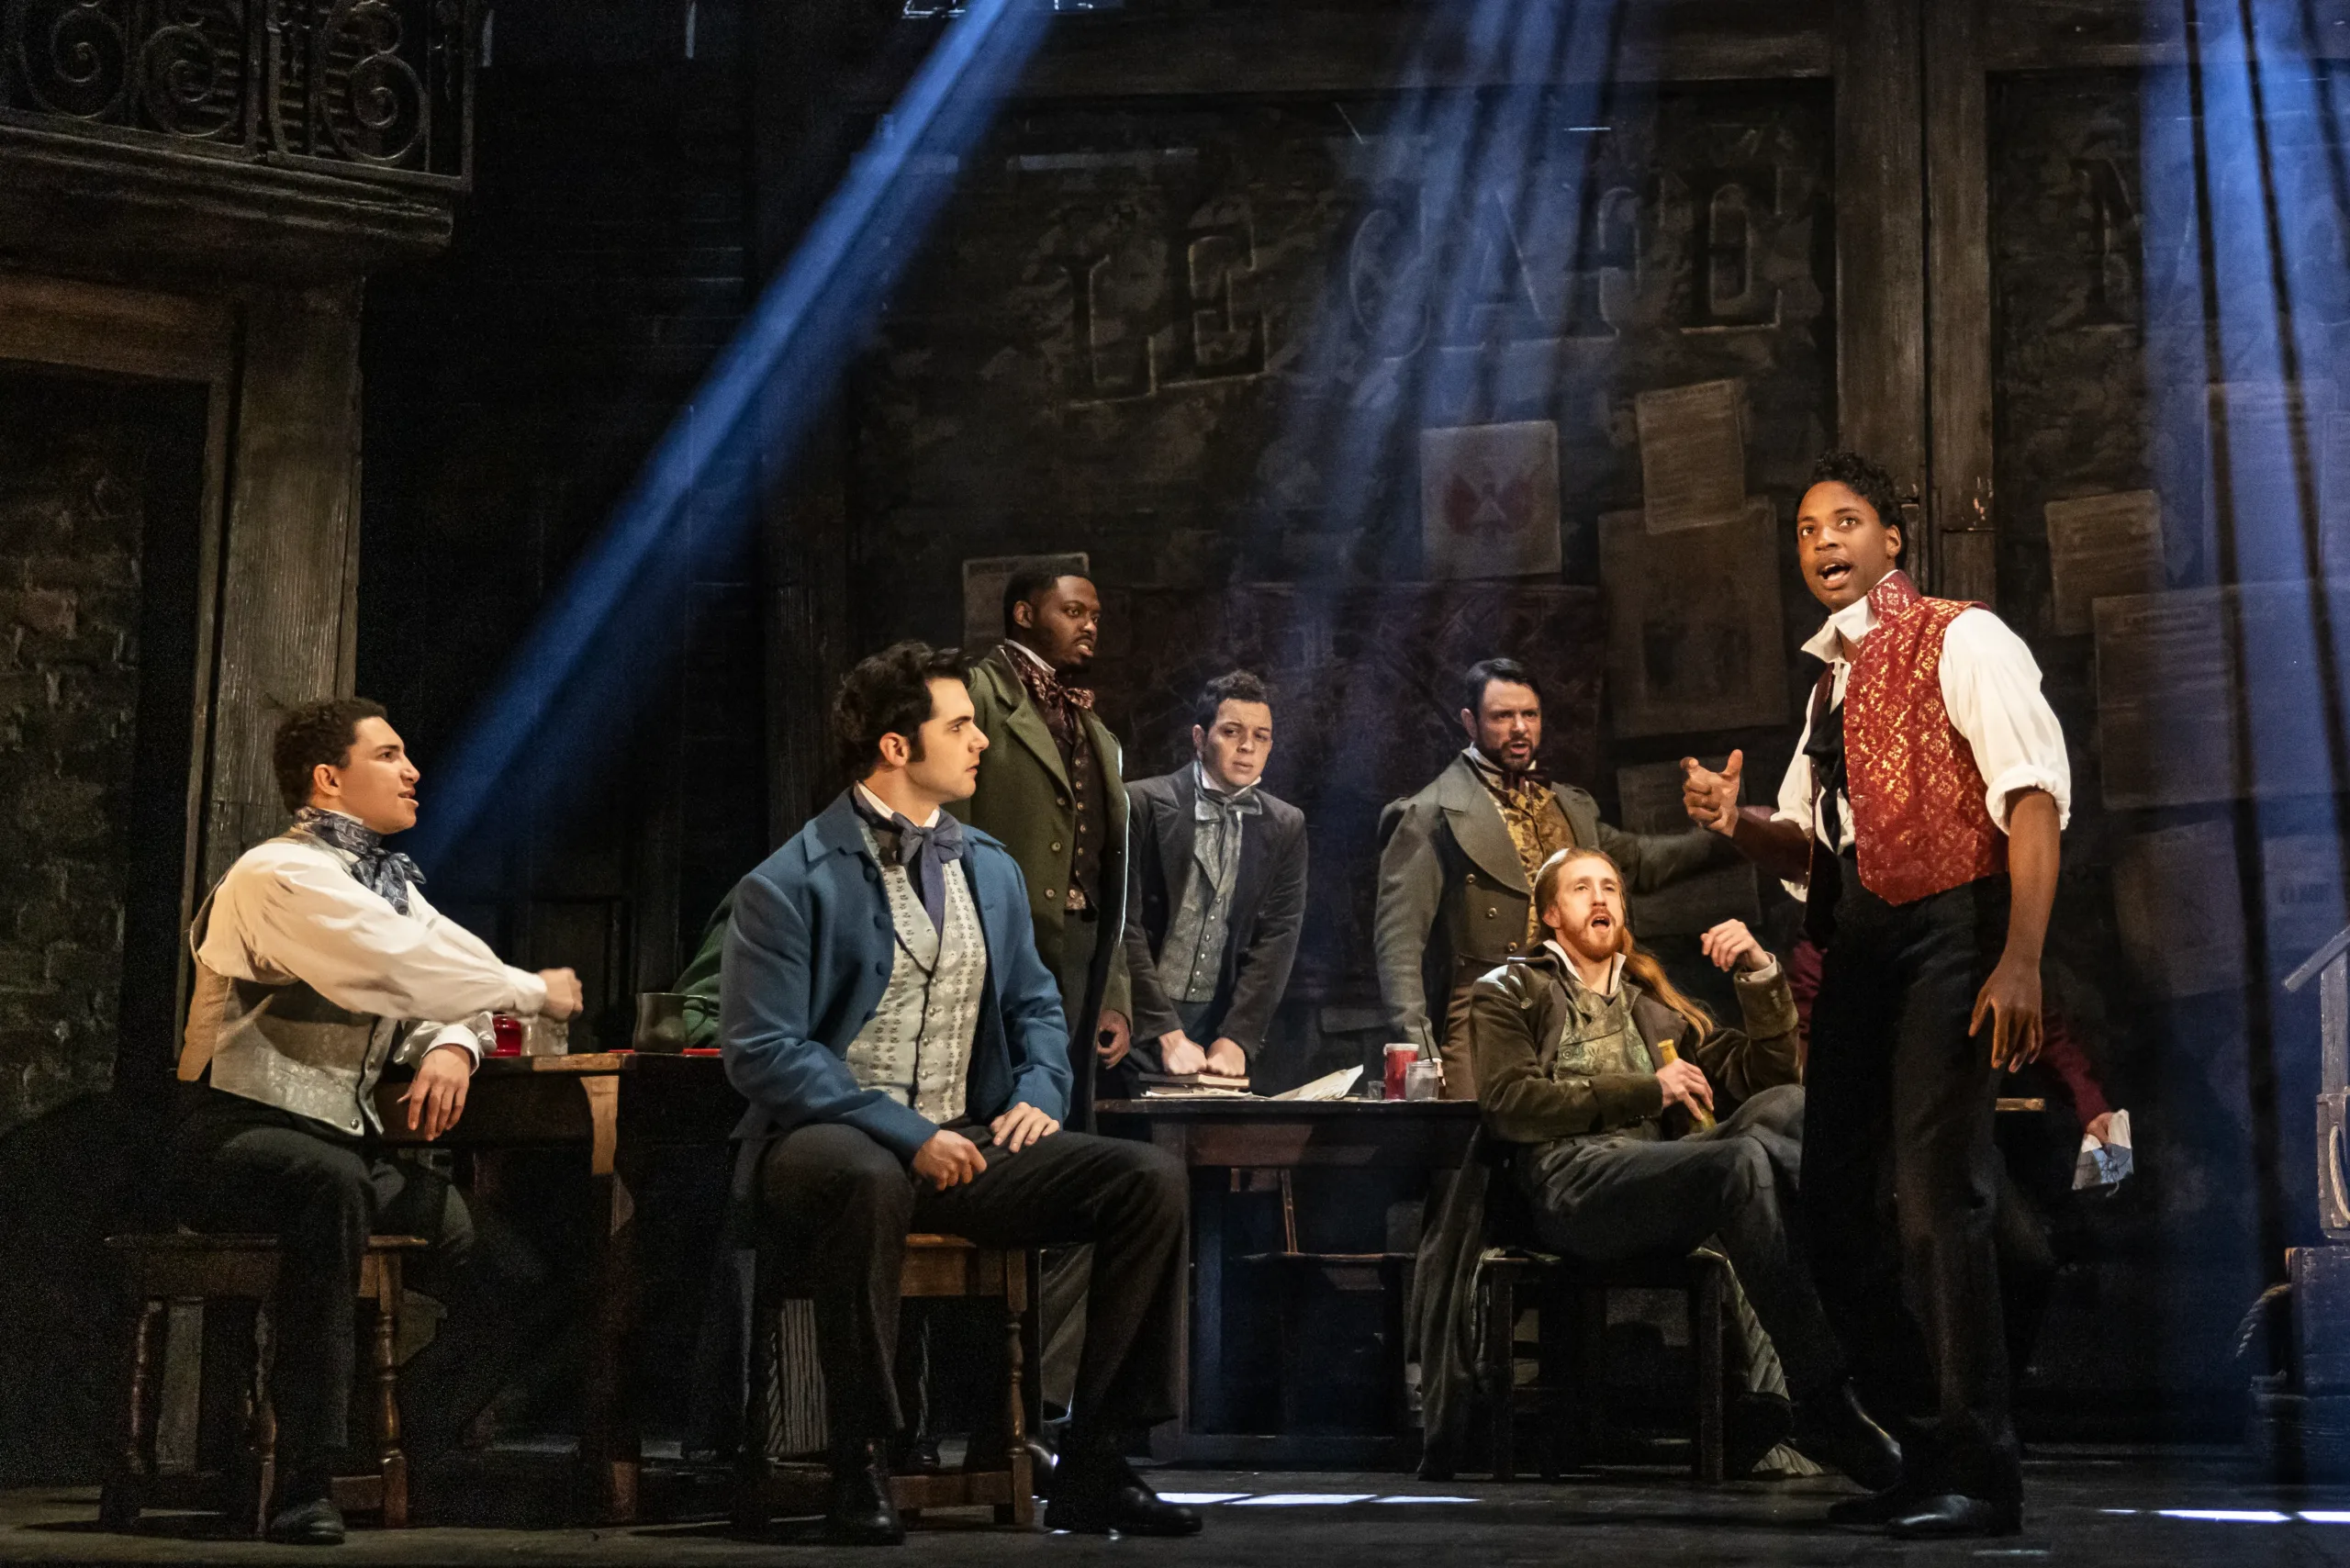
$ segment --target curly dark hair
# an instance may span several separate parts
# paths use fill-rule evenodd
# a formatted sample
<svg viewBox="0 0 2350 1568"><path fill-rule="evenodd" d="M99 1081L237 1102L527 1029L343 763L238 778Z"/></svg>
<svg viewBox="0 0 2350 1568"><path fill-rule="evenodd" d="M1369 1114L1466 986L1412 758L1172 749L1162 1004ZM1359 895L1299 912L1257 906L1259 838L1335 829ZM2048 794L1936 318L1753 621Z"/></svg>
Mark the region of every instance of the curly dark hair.
<svg viewBox="0 0 2350 1568"><path fill-rule="evenodd" d="M1539 702L1542 697L1539 682L1532 671L1517 660L1504 655L1478 661L1464 673L1461 682L1463 705L1472 712L1481 711L1483 698L1488 687L1496 681L1524 686L1533 691Z"/></svg>
<svg viewBox="0 0 2350 1568"><path fill-rule="evenodd" d="M1908 538L1896 484L1886 470L1859 452L1835 448L1819 455L1812 465L1808 484L1839 483L1850 489L1874 510L1880 524L1902 533L1901 554L1906 555Z"/></svg>
<svg viewBox="0 0 2350 1568"><path fill-rule="evenodd" d="M1246 670L1237 669L1205 682L1194 701L1194 722L1203 730L1214 729L1222 703L1227 700L1271 705L1271 691L1261 677Z"/></svg>
<svg viewBox="0 0 2350 1568"><path fill-rule="evenodd" d="M319 765L347 767L359 722L370 718L386 719L386 710L379 703L364 698L344 697L319 700L296 706L281 716L273 742L273 771L287 812L297 812L309 803L314 786L314 770Z"/></svg>
<svg viewBox="0 0 2350 1568"><path fill-rule="evenodd" d="M897 643L858 662L843 679L834 697L829 718L837 760L848 779L858 780L869 776L879 763L879 743L884 735L895 734L906 738L915 761L923 756L920 731L934 712L929 683L934 679L968 680L968 663L957 647L938 648L916 640Z"/></svg>

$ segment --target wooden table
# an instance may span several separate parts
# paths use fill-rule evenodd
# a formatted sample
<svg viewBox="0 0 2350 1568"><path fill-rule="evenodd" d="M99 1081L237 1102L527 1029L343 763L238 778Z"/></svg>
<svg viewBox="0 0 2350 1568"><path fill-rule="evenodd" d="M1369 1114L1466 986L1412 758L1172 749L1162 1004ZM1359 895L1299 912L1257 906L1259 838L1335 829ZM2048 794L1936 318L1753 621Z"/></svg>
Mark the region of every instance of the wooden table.
<svg viewBox="0 0 2350 1568"><path fill-rule="evenodd" d="M1285 1102L1264 1099L1171 1098L1103 1102L1096 1109L1102 1133L1153 1142L1192 1169L1290 1170L1307 1168L1440 1171L1460 1167L1477 1121L1478 1106L1470 1102ZM1375 1465L1396 1462L1404 1454L1400 1434L1353 1437L1326 1434L1248 1434L1204 1430L1199 1417L1215 1406L1224 1373L1224 1333L1225 1206L1222 1193L1203 1193L1195 1185L1192 1237L1192 1282L1180 1339L1183 1351L1179 1417L1153 1433L1153 1455L1163 1460L1231 1465Z"/></svg>
<svg viewBox="0 0 2350 1568"><path fill-rule="evenodd" d="M632 1386L639 1279L634 1194L652 1151L666 1147L724 1144L744 1108L716 1056L610 1053L486 1058L474 1074L464 1114L435 1147L484 1149L577 1145L585 1151L600 1221L591 1271L590 1337L579 1453L599 1523L626 1523L636 1518L642 1445ZM421 1143L408 1128L402 1081L380 1086L376 1101L389 1143Z"/></svg>

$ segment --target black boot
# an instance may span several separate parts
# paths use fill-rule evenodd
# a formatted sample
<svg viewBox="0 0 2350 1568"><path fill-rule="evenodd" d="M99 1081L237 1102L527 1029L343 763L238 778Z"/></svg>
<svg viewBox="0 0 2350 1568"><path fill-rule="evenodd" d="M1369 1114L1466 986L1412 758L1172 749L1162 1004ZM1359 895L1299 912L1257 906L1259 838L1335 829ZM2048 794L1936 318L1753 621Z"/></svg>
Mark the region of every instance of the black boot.
<svg viewBox="0 0 2350 1568"><path fill-rule="evenodd" d="M845 1545L901 1545L905 1540L905 1530L893 1504L883 1444L875 1441L835 1454L824 1528L826 1540Z"/></svg>
<svg viewBox="0 0 2350 1568"><path fill-rule="evenodd" d="M1897 1538L1924 1540L2009 1536L2020 1531L2020 1507L2019 1502L1986 1499L1957 1494L1942 1494L1925 1498L1888 1522L1888 1533Z"/></svg>
<svg viewBox="0 0 2350 1568"><path fill-rule="evenodd" d="M345 1520L332 1499L330 1474L324 1467L297 1462L289 1464L264 1531L265 1540L276 1544L329 1546L342 1544L346 1536Z"/></svg>
<svg viewBox="0 0 2350 1568"><path fill-rule="evenodd" d="M1872 1493L1883 1493L1897 1486L1903 1477L1902 1448L1862 1409L1849 1381L1841 1381L1797 1402L1792 1444L1800 1452L1816 1462L1840 1470Z"/></svg>
<svg viewBox="0 0 2350 1568"><path fill-rule="evenodd" d="M1202 1518L1193 1508L1163 1501L1120 1454L1091 1451L1064 1454L1055 1470L1046 1519L1046 1529L1090 1534L1116 1533L1139 1536L1184 1537L1200 1532Z"/></svg>
<svg viewBox="0 0 2350 1568"><path fill-rule="evenodd" d="M1839 1499L1828 1507L1827 1521L1834 1526L1880 1528L1915 1510L1926 1496L1923 1487L1906 1477L1892 1487L1862 1496Z"/></svg>

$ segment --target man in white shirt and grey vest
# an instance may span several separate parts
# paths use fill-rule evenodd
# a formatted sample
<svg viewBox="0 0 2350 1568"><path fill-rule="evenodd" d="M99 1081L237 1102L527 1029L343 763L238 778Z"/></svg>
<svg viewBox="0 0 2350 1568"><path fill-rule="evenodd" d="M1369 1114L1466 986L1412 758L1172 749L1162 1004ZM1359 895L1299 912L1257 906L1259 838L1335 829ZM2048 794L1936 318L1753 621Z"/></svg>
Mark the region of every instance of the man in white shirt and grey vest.
<svg viewBox="0 0 2350 1568"><path fill-rule="evenodd" d="M283 1248L274 1319L278 1491L266 1531L274 1541L327 1545L342 1540L343 1523L329 1494L329 1460L346 1441L353 1360L354 1301L365 1241L372 1230L422 1236L452 1265L472 1249L475 1226L462 1200L442 1178L384 1152L373 1094L386 1065L416 1068L404 1101L408 1128L432 1139L457 1123L495 1012L567 1018L582 1006L580 983L570 969L529 972L504 965L479 937L439 914L424 898L414 864L382 842L416 823L418 770L377 703L341 698L287 712L274 741L274 771L294 823L239 858L206 901L195 922L196 986L178 1068L185 1101L173 1137L172 1197L182 1220L202 1231L275 1234Z"/></svg>

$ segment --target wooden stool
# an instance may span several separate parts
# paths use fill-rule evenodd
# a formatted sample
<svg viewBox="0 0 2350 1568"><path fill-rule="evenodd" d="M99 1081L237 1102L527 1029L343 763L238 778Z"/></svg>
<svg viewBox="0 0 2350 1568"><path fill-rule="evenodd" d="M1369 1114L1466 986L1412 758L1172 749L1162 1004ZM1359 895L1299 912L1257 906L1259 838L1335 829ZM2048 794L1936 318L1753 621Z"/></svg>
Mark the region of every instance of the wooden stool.
<svg viewBox="0 0 2350 1568"><path fill-rule="evenodd" d="M266 1524L275 1480L275 1418L269 1390L271 1310L279 1271L279 1245L275 1237L176 1233L109 1237L121 1268L129 1329L125 1352L125 1422L122 1440L101 1493L101 1524L110 1530L130 1530L143 1507L214 1506L259 1534ZM254 1302L256 1305L254 1360L245 1388L243 1448L230 1476L159 1474L153 1445L160 1417L162 1361L168 1304L173 1300ZM378 1513L387 1529L408 1524L407 1460L401 1450L396 1358L404 1253L427 1246L420 1238L374 1235L364 1256L356 1295L375 1311L368 1365L378 1394L373 1471L333 1479L334 1500L345 1511Z"/></svg>
<svg viewBox="0 0 2350 1568"><path fill-rule="evenodd" d="M1036 1255L1033 1250L987 1249L948 1235L910 1234L900 1283L901 1299L1001 1299L1006 1317L1006 1370L1001 1433L975 1434L961 1470L891 1475L891 1496L901 1515L913 1523L923 1509L990 1506L998 1524L1032 1524L1034 1503L1023 1377L1024 1338L1034 1343ZM764 1372L755 1370L746 1394L735 1508L739 1528L760 1529L775 1515L822 1511L830 1484L828 1465L777 1462L770 1459ZM775 1336L784 1302L804 1295L761 1253L754 1306L759 1345ZM754 1369L773 1365L771 1355L756 1354Z"/></svg>
<svg viewBox="0 0 2350 1568"><path fill-rule="evenodd" d="M1726 1400L1723 1337L1729 1265L1719 1254L1701 1248L1685 1255L1656 1254L1606 1263L1518 1255L1487 1260L1480 1269L1485 1329L1478 1372L1479 1384L1494 1392L1489 1409L1492 1474L1496 1481L1515 1481L1515 1420L1528 1404L1539 1413L1543 1436L1539 1474L1547 1481L1559 1479L1562 1443L1579 1447L1597 1421L1597 1350L1606 1324L1606 1293L1612 1289L1671 1289L1685 1293L1695 1364L1695 1437L1692 1446L1693 1475L1702 1484L1720 1484L1726 1468ZM1520 1348L1515 1327L1524 1291L1539 1294L1538 1382L1532 1388L1518 1388L1514 1372Z"/></svg>

